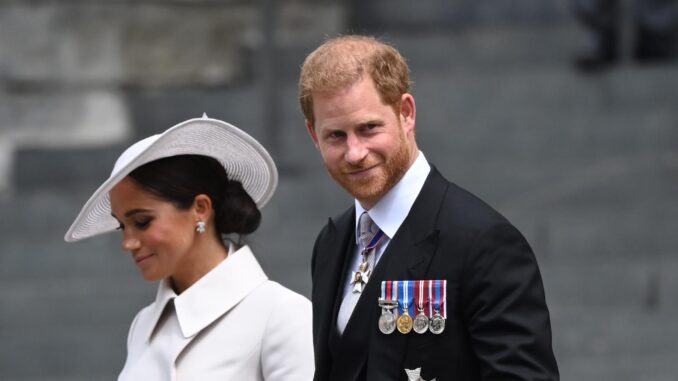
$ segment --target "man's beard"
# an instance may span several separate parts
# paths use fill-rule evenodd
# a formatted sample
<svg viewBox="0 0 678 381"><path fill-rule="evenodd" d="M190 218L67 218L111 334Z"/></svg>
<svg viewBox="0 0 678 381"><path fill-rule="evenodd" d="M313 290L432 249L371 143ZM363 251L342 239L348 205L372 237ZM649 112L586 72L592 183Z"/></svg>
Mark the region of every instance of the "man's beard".
<svg viewBox="0 0 678 381"><path fill-rule="evenodd" d="M369 156L364 163L356 166L352 165L345 165L341 168L336 170L331 169L326 165L327 170L333 179L338 183L349 193L359 201L373 206L377 202L399 181L408 169L411 157L404 134L401 135L400 143L396 152L385 158L383 162L376 160L369 161ZM372 167L378 163L378 173L367 178L361 179L351 179L344 173L348 171L355 171Z"/></svg>

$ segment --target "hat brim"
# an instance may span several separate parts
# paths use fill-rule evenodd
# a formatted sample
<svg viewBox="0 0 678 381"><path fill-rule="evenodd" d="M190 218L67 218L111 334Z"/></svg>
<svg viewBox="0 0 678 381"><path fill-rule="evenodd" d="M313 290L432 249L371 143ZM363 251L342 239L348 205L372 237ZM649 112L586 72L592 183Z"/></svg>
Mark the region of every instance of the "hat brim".
<svg viewBox="0 0 678 381"><path fill-rule="evenodd" d="M172 127L163 133L147 139L154 139L146 147L135 153L128 162L116 167L109 178L98 188L85 204L65 235L65 241L73 242L115 230L120 225L111 214L109 195L110 190L132 171L142 165L161 158L187 154L205 155L217 159L224 167L230 179L240 181L244 188L260 208L268 202L274 193L278 180L278 174L274 161L261 144L245 132L230 124L219 120L205 117L187 120ZM118 161L122 159L127 150Z"/></svg>

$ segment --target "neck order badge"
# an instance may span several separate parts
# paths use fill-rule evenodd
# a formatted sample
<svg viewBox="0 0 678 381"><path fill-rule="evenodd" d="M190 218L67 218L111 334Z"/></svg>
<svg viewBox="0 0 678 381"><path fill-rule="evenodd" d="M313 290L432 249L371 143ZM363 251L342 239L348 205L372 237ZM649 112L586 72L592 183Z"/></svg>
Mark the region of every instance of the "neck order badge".
<svg viewBox="0 0 678 381"><path fill-rule="evenodd" d="M351 285L353 286L352 293L361 293L369 279L375 262L375 252L377 246L384 236L384 234L372 221L367 212L363 212L359 221L359 239L363 247L361 252L362 258L358 271L353 271Z"/></svg>

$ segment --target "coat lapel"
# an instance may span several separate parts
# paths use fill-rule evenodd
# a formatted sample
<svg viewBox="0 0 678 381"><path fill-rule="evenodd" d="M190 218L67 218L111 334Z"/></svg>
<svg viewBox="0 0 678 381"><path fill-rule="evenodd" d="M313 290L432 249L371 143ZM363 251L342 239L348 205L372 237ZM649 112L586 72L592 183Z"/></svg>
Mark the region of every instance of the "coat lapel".
<svg viewBox="0 0 678 381"><path fill-rule="evenodd" d="M400 379L404 374L401 366L407 343L408 336L395 332L389 335L382 334L378 329L377 322L381 312L377 303L380 293L381 281L386 280L412 280L425 279L428 268L437 248L438 231L436 227L437 216L448 184L433 167L410 212L383 254L357 304L337 347L331 380L355 380L362 370L369 354L369 364L367 364L367 379ZM378 364L372 368L370 364Z"/></svg>
<svg viewBox="0 0 678 381"><path fill-rule="evenodd" d="M342 276L348 263L348 257L347 253L354 244L352 237L354 226L354 209L351 208L339 217L328 221L324 239L318 241L317 246L314 250L316 256L313 265L313 285L312 294L314 323L314 343L316 350L316 365L320 374L324 374L324 368L331 366L331 358L337 343L336 320L342 293Z"/></svg>

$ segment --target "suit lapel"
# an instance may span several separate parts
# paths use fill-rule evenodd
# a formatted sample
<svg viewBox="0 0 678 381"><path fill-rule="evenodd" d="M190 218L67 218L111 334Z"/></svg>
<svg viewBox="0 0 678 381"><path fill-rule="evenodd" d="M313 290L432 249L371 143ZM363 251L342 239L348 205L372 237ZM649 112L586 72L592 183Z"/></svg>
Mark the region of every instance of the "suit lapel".
<svg viewBox="0 0 678 381"><path fill-rule="evenodd" d="M425 279L431 260L436 251L438 234L436 223L442 200L447 188L447 183L432 166L431 172L407 217L392 239L374 271L356 306L337 347L331 380L355 380L363 368L369 352L370 364L379 364L373 368L368 365L367 372L367 379L400 379L404 373L400 366L404 357L408 336L396 332L390 335L381 334L378 329L377 322L381 312L377 303L380 293L381 281L386 280L410 280Z"/></svg>
<svg viewBox="0 0 678 381"><path fill-rule="evenodd" d="M430 173L408 215L390 243L385 253L389 256L385 273L389 280L412 280L423 279L427 272L431 260L435 252L438 234L437 223L438 216L444 195L447 190L448 184L433 166Z"/></svg>
<svg viewBox="0 0 678 381"><path fill-rule="evenodd" d="M320 368L331 364L330 354L336 347L337 336L336 329L336 322L338 307L341 301L342 289L341 283L343 271L347 265L348 259L347 252L352 245L352 235L354 227L354 209L352 208L336 219L328 221L326 236L318 244L314 266L312 297L314 313L314 342L317 354L321 357L316 358L316 367ZM327 352L321 349L327 347Z"/></svg>
<svg viewBox="0 0 678 381"><path fill-rule="evenodd" d="M335 288L337 291L335 295L331 323L329 329L329 347L333 357L336 357L336 353L341 337L338 332L337 325L337 321L340 308L343 301L343 291L346 277L352 269L348 269L351 262L351 255L356 248L354 230L355 232L354 213L352 213L347 226L342 226L342 231L347 231L347 243L344 248L343 255L343 261L341 262L341 266L337 266L337 269L342 269L339 273L338 282Z"/></svg>

